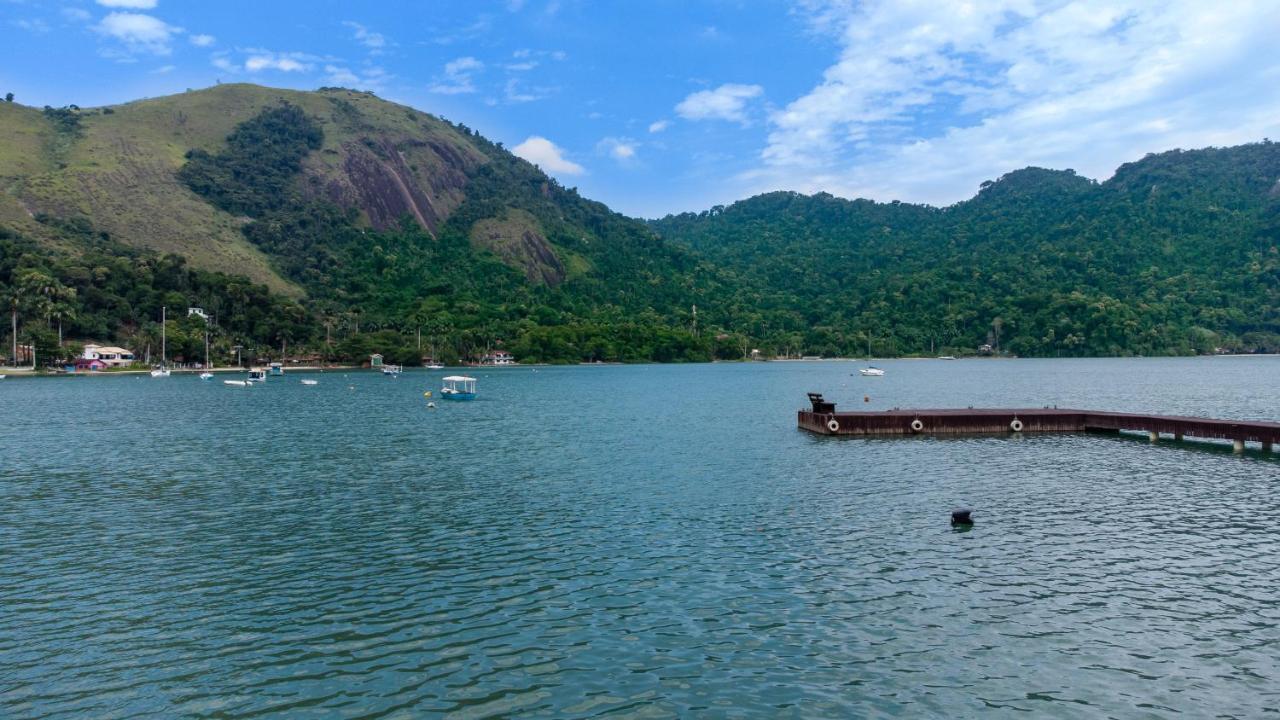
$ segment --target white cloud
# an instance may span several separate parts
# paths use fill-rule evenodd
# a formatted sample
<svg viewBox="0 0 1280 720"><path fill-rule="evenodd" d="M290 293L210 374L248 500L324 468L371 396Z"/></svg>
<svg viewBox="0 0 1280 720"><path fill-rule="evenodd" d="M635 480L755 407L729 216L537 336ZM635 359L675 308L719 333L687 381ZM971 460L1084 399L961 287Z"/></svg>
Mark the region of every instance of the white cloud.
<svg viewBox="0 0 1280 720"><path fill-rule="evenodd" d="M664 120L655 121L648 126L648 132L653 133L660 133L670 126L670 121L664 119Z"/></svg>
<svg viewBox="0 0 1280 720"><path fill-rule="evenodd" d="M373 50L379 50L385 47L388 43L386 39L382 34L370 30L362 24L352 21L344 21L343 25L353 29L356 41Z"/></svg>
<svg viewBox="0 0 1280 720"><path fill-rule="evenodd" d="M511 149L514 154L536 165L545 171L554 174L579 175L584 173L585 169L580 165L565 158L563 150L546 138L538 136L531 136L523 142Z"/></svg>
<svg viewBox="0 0 1280 720"><path fill-rule="evenodd" d="M45 21L36 17L35 19L20 19L13 21L13 24L21 29L31 32L39 34L47 33L51 29Z"/></svg>
<svg viewBox="0 0 1280 720"><path fill-rule="evenodd" d="M1280 78L1280 56L1274 52L1274 29L1280 26L1280 5L1262 0L1207 4L1196 0L1097 2L1090 1L1000 0L976 4L875 1L857 4L817 0L807 5L816 31L834 35L842 51L813 89L770 115L770 132L760 168L744 176L748 192L779 188L947 204L974 194L980 182L1027 165L1073 168L1090 177L1107 177L1119 164L1165 148L1230 144L1259 139L1280 131L1280 95L1265 78Z"/></svg>
<svg viewBox="0 0 1280 720"><path fill-rule="evenodd" d="M171 72L176 69L176 66L171 64L159 67L151 71L152 74L167 74Z"/></svg>
<svg viewBox="0 0 1280 720"><path fill-rule="evenodd" d="M216 39L214 36L206 34L197 34L189 36L189 41L194 45L200 47L209 47L216 43Z"/></svg>
<svg viewBox="0 0 1280 720"><path fill-rule="evenodd" d="M597 151L608 156L624 165L634 162L637 158L638 143L628 138L606 137L597 144Z"/></svg>
<svg viewBox="0 0 1280 720"><path fill-rule="evenodd" d="M93 17L89 12L80 8L63 8L60 12L63 17L68 20L74 22L87 22Z"/></svg>
<svg viewBox="0 0 1280 720"><path fill-rule="evenodd" d="M104 17L95 28L99 33L117 39L126 45L131 52L143 51L165 56L171 52L170 43L172 36L182 32L182 29L168 24L150 15L124 12L113 12Z"/></svg>
<svg viewBox="0 0 1280 720"><path fill-rule="evenodd" d="M105 7L141 10L147 10L155 8L157 4L157 0L96 0L97 4Z"/></svg>
<svg viewBox="0 0 1280 720"><path fill-rule="evenodd" d="M335 85L361 89L381 89L391 76L382 67L367 66L361 70L353 70L346 66L331 64L326 64L324 70L326 74L324 82Z"/></svg>
<svg viewBox="0 0 1280 720"><path fill-rule="evenodd" d="M475 93L476 89L474 85L474 76L485 69L484 63L473 57L468 56L458 58L445 64L443 75L436 77L428 89L432 93L449 95Z"/></svg>
<svg viewBox="0 0 1280 720"><path fill-rule="evenodd" d="M675 107L675 112L683 118L694 120L718 119L743 123L747 122L746 107L748 101L763 94L763 88L757 85L733 84L723 84L716 89L696 92L689 95Z"/></svg>
<svg viewBox="0 0 1280 720"><path fill-rule="evenodd" d="M509 104L526 103L543 99L554 93L556 89L547 87L526 87L518 78L510 77L504 87L504 101Z"/></svg>
<svg viewBox="0 0 1280 720"><path fill-rule="evenodd" d="M244 61L244 69L250 72L257 72L265 70L275 70L283 72L300 72L309 71L313 66L300 54L280 54L268 52L261 52L251 55Z"/></svg>

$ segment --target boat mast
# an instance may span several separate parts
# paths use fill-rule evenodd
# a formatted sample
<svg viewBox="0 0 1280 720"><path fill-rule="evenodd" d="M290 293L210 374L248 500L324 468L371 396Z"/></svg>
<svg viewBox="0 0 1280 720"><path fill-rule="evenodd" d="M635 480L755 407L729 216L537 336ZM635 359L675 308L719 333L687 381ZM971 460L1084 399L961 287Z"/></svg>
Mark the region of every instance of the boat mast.
<svg viewBox="0 0 1280 720"><path fill-rule="evenodd" d="M161 366L167 366L166 343L166 308L162 305L162 359Z"/></svg>

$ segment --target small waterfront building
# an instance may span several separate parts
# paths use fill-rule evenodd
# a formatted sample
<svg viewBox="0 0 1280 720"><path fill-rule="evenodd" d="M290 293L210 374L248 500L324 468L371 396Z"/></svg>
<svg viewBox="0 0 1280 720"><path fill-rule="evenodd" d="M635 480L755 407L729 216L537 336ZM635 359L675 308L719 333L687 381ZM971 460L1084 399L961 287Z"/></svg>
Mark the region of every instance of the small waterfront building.
<svg viewBox="0 0 1280 720"><path fill-rule="evenodd" d="M489 365L498 366L515 364L515 358L508 352L500 350L496 350L485 354L481 360L481 365Z"/></svg>
<svg viewBox="0 0 1280 720"><path fill-rule="evenodd" d="M99 359L87 359L82 357L77 359L72 367L75 372L92 371L102 371L107 369L108 365L103 361Z"/></svg>
<svg viewBox="0 0 1280 720"><path fill-rule="evenodd" d="M118 347L93 344L85 344L81 360L97 360L109 367L117 367L130 365L135 361L135 357L131 350Z"/></svg>
<svg viewBox="0 0 1280 720"><path fill-rule="evenodd" d="M370 367L378 368L383 366L383 355L374 353L370 357Z"/></svg>

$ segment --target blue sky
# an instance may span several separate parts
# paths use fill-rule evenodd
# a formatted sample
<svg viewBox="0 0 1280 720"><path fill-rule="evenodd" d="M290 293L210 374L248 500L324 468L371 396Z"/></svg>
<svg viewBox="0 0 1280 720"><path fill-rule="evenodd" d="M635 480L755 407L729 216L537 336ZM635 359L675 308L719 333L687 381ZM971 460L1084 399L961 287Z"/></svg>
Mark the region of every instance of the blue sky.
<svg viewBox="0 0 1280 720"><path fill-rule="evenodd" d="M467 124L539 164L564 183L627 214L649 217L710 207L774 188L946 205L972 195L981 182L1028 164L1073 169L1102 180L1120 163L1169 148L1232 144L1276 136L1280 121L1280 3L990 0L983 3L820 0L591 2L574 0L368 3L291 0L192 2L173 0L0 0L0 89L31 105L101 105L237 80L301 89L330 85L356 87Z"/></svg>

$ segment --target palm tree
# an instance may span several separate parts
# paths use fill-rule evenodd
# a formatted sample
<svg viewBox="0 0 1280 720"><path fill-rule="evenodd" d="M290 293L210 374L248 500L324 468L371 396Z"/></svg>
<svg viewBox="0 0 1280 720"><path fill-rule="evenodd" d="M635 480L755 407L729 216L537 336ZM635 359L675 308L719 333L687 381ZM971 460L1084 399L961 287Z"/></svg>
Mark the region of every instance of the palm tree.
<svg viewBox="0 0 1280 720"><path fill-rule="evenodd" d="M17 318L22 296L18 288L14 287L6 288L0 296L4 303L8 305L11 315L12 347L12 353L10 361L16 364L17 360L17 340L18 336L17 327Z"/></svg>

